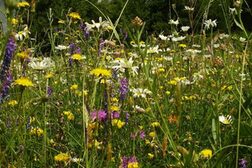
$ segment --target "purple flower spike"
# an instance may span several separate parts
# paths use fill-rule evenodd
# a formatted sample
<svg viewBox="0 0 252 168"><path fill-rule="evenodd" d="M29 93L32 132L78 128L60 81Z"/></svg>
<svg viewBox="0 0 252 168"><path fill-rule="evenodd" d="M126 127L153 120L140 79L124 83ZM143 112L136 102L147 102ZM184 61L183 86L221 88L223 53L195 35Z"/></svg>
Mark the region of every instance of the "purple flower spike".
<svg viewBox="0 0 252 168"><path fill-rule="evenodd" d="M123 100L125 99L129 89L128 88L129 83L128 85L128 79L126 78L122 78L120 81L120 91L119 89L120 93L120 99Z"/></svg>

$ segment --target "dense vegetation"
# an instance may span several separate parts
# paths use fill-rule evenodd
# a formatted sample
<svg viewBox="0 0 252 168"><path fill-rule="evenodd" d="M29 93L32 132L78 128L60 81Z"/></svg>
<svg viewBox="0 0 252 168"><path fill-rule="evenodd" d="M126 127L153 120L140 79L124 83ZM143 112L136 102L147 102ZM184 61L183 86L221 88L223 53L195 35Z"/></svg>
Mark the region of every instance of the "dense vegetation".
<svg viewBox="0 0 252 168"><path fill-rule="evenodd" d="M36 1L32 0L8 4L8 33L1 32L0 55L1 62L0 81L0 167L80 167L91 168L104 167L135 168L172 167L176 168L189 167L201 168L218 167L248 168L252 166L252 59L251 34L248 28L249 22L244 21L251 11L247 1L209 0L198 1L148 0L138 0L132 1L114 0L101 2L62 0L54 1L44 0Z"/></svg>

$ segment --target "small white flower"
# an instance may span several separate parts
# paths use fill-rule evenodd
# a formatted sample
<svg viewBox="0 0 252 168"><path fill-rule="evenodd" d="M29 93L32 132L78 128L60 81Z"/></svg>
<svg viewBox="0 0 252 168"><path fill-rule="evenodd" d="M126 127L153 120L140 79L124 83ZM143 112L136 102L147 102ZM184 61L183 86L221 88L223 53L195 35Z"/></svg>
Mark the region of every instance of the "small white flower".
<svg viewBox="0 0 252 168"><path fill-rule="evenodd" d="M237 12L236 8L229 8L229 12L232 14L235 14L236 16Z"/></svg>
<svg viewBox="0 0 252 168"><path fill-rule="evenodd" d="M246 40L246 38L240 37L239 40L241 42L245 42Z"/></svg>
<svg viewBox="0 0 252 168"><path fill-rule="evenodd" d="M222 33L219 35L220 40L221 39L228 38L230 36L228 34Z"/></svg>
<svg viewBox="0 0 252 168"><path fill-rule="evenodd" d="M145 112L145 109L137 105L133 106L133 108L138 112Z"/></svg>
<svg viewBox="0 0 252 168"><path fill-rule="evenodd" d="M193 7L185 6L185 10L190 11L194 11L194 8Z"/></svg>
<svg viewBox="0 0 252 168"><path fill-rule="evenodd" d="M178 19L175 21L171 19L170 21L169 19L169 24L173 25L177 25L176 26L179 24L179 20Z"/></svg>
<svg viewBox="0 0 252 168"><path fill-rule="evenodd" d="M102 21L102 17L99 17L99 22L95 22L94 20L90 21L93 23L91 24L87 22L85 22L87 29L87 31L93 31L95 27L99 32L100 29L107 30L111 29L112 28L109 21Z"/></svg>
<svg viewBox="0 0 252 168"><path fill-rule="evenodd" d="M147 50L147 52L148 54L159 53L159 46L157 45L153 47L149 47Z"/></svg>
<svg viewBox="0 0 252 168"><path fill-rule="evenodd" d="M210 18L208 21L207 19L204 23L206 29L209 29L217 26L217 20L216 19L212 21Z"/></svg>
<svg viewBox="0 0 252 168"><path fill-rule="evenodd" d="M147 89L138 88L134 88L130 91L133 92L133 97L142 98L146 98L146 95L149 95L153 93Z"/></svg>
<svg viewBox="0 0 252 168"><path fill-rule="evenodd" d="M29 37L30 31L28 30L28 26L26 26L23 31L20 31L14 35L16 40L21 41L24 39Z"/></svg>
<svg viewBox="0 0 252 168"><path fill-rule="evenodd" d="M189 26L182 26L181 29L183 32L187 32L190 28Z"/></svg>
<svg viewBox="0 0 252 168"><path fill-rule="evenodd" d="M44 70L53 68L55 66L55 62L49 57L44 57L46 58L42 58L44 59L42 60L38 58L31 58L31 59L28 65L30 67L33 69L38 70Z"/></svg>
<svg viewBox="0 0 252 168"><path fill-rule="evenodd" d="M180 36L178 37L172 37L171 41L172 40L174 42L176 42L184 40L186 37L187 36Z"/></svg>
<svg viewBox="0 0 252 168"><path fill-rule="evenodd" d="M132 58L132 57L128 60L124 58L118 59L112 62L113 66L112 67L113 69L121 71L123 74L125 71L125 69L128 69L132 71L133 73L133 75L138 74L138 68L140 67L136 66L133 66L133 62L134 62Z"/></svg>
<svg viewBox="0 0 252 168"><path fill-rule="evenodd" d="M168 37L161 34L159 36L160 39L165 41L169 39Z"/></svg>
<svg viewBox="0 0 252 168"><path fill-rule="evenodd" d="M219 117L219 122L224 123L222 124L228 125L232 123L232 117L229 115L226 116L222 115L220 116Z"/></svg>
<svg viewBox="0 0 252 168"><path fill-rule="evenodd" d="M69 46L59 45L55 47L55 49L60 50L65 50L69 48Z"/></svg>

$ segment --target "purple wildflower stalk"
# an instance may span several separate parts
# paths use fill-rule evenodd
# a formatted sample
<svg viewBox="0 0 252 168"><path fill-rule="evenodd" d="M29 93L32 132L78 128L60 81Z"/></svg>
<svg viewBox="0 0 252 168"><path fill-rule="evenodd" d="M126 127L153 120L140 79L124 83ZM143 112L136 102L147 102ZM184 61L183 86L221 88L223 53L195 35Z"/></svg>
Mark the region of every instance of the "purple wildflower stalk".
<svg viewBox="0 0 252 168"><path fill-rule="evenodd" d="M122 78L120 81L120 90L119 88L120 95L120 99L123 100L125 99L129 89L128 88L129 83L128 85L128 79L126 78Z"/></svg>
<svg viewBox="0 0 252 168"><path fill-rule="evenodd" d="M14 37L10 37L8 40L5 50L5 53L1 69L0 74L0 79L2 83L3 83L5 79L11 63L12 58L14 54L15 48L16 50L16 46L15 42Z"/></svg>
<svg viewBox="0 0 252 168"><path fill-rule="evenodd" d="M6 78L5 82L4 80L3 82L0 94L0 103L2 103L5 97L6 98L7 97L9 90L9 89L11 85L12 79L13 79L11 74L12 73L8 72Z"/></svg>
<svg viewBox="0 0 252 168"><path fill-rule="evenodd" d="M243 158L241 159L239 159L239 168L247 168L247 160Z"/></svg>
<svg viewBox="0 0 252 168"><path fill-rule="evenodd" d="M81 23L80 26L80 28L83 33L85 39L88 39L90 34L90 33L87 29L87 28L86 24Z"/></svg>
<svg viewBox="0 0 252 168"><path fill-rule="evenodd" d="M105 43L105 41L103 39L100 39L99 43L98 56L100 56L102 48L103 50Z"/></svg>

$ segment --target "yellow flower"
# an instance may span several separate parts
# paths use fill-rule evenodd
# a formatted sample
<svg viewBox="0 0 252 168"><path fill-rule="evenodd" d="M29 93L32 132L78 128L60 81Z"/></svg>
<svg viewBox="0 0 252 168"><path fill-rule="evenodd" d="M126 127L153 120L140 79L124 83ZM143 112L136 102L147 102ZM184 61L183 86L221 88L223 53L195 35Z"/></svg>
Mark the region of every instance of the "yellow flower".
<svg viewBox="0 0 252 168"><path fill-rule="evenodd" d="M78 85L77 84L73 84L70 88L70 90L77 90L78 89Z"/></svg>
<svg viewBox="0 0 252 168"><path fill-rule="evenodd" d="M121 109L117 106L111 106L110 109L112 111L119 111Z"/></svg>
<svg viewBox="0 0 252 168"><path fill-rule="evenodd" d="M211 158L212 156L212 150L210 149L206 149L202 150L199 154L202 158Z"/></svg>
<svg viewBox="0 0 252 168"><path fill-rule="evenodd" d="M61 161L66 162L70 160L70 155L67 153L59 153L58 155L54 156L54 160L57 161Z"/></svg>
<svg viewBox="0 0 252 168"><path fill-rule="evenodd" d="M25 77L22 77L20 78L14 81L16 82L13 82L17 85L24 86L26 87L33 86L33 85L32 81Z"/></svg>
<svg viewBox="0 0 252 168"><path fill-rule="evenodd" d="M160 127L160 123L158 122L154 122L150 124L152 125L150 126L155 127Z"/></svg>
<svg viewBox="0 0 252 168"><path fill-rule="evenodd" d="M21 58L23 60L29 58L28 52L24 51L17 53L17 56Z"/></svg>
<svg viewBox="0 0 252 168"><path fill-rule="evenodd" d="M67 15L73 19L81 19L80 15L78 15L80 14L76 12L72 12Z"/></svg>
<svg viewBox="0 0 252 168"><path fill-rule="evenodd" d="M74 60L75 60L79 61L84 59L81 54L75 53L77 54L74 54L70 57Z"/></svg>
<svg viewBox="0 0 252 168"><path fill-rule="evenodd" d="M168 84L173 85L177 85L178 82L175 80L170 80L168 83Z"/></svg>
<svg viewBox="0 0 252 168"><path fill-rule="evenodd" d="M32 136L33 135L37 135L38 137L42 136L44 132L43 131L41 128L35 127L37 128L31 128L30 132Z"/></svg>
<svg viewBox="0 0 252 168"><path fill-rule="evenodd" d="M117 119L113 119L112 122L112 126L116 126L120 129L121 128L125 125L125 122L120 121L122 120Z"/></svg>
<svg viewBox="0 0 252 168"><path fill-rule="evenodd" d="M26 7L30 7L30 4L28 2L25 1L17 3L17 7L19 8L24 7L25 8Z"/></svg>
<svg viewBox="0 0 252 168"><path fill-rule="evenodd" d="M154 154L150 153L148 153L148 158L151 159L154 157Z"/></svg>
<svg viewBox="0 0 252 168"><path fill-rule="evenodd" d="M58 22L60 24L64 24L65 22L65 21L60 19Z"/></svg>
<svg viewBox="0 0 252 168"><path fill-rule="evenodd" d="M102 142L100 142L96 140L95 139L94 145L96 149L101 149Z"/></svg>
<svg viewBox="0 0 252 168"><path fill-rule="evenodd" d="M15 100L10 100L8 103L8 105L13 106L17 105L19 103Z"/></svg>
<svg viewBox="0 0 252 168"><path fill-rule="evenodd" d="M92 75L94 75L98 77L102 76L103 77L111 77L112 75L110 70L99 68L95 68L97 69L93 69L90 73Z"/></svg>
<svg viewBox="0 0 252 168"><path fill-rule="evenodd" d="M153 131L149 133L149 136L153 138L156 136L156 133Z"/></svg>
<svg viewBox="0 0 252 168"><path fill-rule="evenodd" d="M11 24L13 25L17 25L18 24L18 20L14 18L11 19Z"/></svg>
<svg viewBox="0 0 252 168"><path fill-rule="evenodd" d="M139 168L139 163L137 162L130 162L129 164L128 162L127 168Z"/></svg>
<svg viewBox="0 0 252 168"><path fill-rule="evenodd" d="M179 47L184 48L188 47L187 46L186 44L179 44Z"/></svg>
<svg viewBox="0 0 252 168"><path fill-rule="evenodd" d="M74 120L75 117L74 116L72 112L70 111L63 111L63 114L66 115L68 120L70 121Z"/></svg>
<svg viewBox="0 0 252 168"><path fill-rule="evenodd" d="M83 95L86 96L88 95L88 90L83 90Z"/></svg>
<svg viewBox="0 0 252 168"><path fill-rule="evenodd" d="M52 78L54 74L52 72L48 72L45 76L46 79Z"/></svg>

